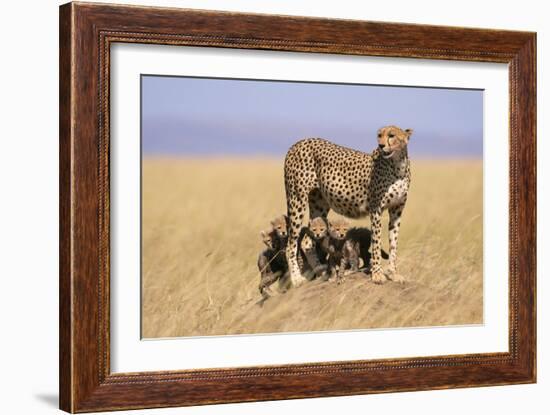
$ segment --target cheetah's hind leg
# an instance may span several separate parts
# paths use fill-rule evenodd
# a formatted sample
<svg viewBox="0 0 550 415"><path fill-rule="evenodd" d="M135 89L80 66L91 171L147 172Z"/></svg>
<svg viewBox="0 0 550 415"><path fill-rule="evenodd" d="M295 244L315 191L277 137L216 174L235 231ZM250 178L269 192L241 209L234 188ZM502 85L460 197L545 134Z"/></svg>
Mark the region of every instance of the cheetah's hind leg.
<svg viewBox="0 0 550 415"><path fill-rule="evenodd" d="M271 294L270 286L280 279L283 275L282 271L278 271L271 273L266 273L262 276L261 281L259 286L259 290L263 298L270 298Z"/></svg>
<svg viewBox="0 0 550 415"><path fill-rule="evenodd" d="M299 251L298 240L303 218L303 213L305 210L305 204L301 200L297 200L292 203L289 203L288 210L289 225L288 240L286 250L287 261L289 270L289 279L292 286L297 287L306 281L306 279L302 274L298 262L298 258Z"/></svg>

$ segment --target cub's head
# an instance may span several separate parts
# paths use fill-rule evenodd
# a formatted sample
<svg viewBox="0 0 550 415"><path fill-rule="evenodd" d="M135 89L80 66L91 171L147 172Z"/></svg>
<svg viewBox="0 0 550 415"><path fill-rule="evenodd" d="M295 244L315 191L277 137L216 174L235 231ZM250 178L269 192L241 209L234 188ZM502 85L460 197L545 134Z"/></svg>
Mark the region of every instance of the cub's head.
<svg viewBox="0 0 550 415"><path fill-rule="evenodd" d="M328 231L328 227L325 219L321 217L317 217L312 219L311 219L308 226L310 230L313 234L315 239L318 240L325 237L326 236Z"/></svg>
<svg viewBox="0 0 550 415"><path fill-rule="evenodd" d="M329 231L331 238L339 240L343 240L346 236L348 231L350 228L350 223L346 220L342 218L337 218L329 221Z"/></svg>
<svg viewBox="0 0 550 415"><path fill-rule="evenodd" d="M282 215L278 217L277 217L271 221L271 225L273 230L279 238L283 239L287 237L287 230L288 218L286 215Z"/></svg>
<svg viewBox="0 0 550 415"><path fill-rule="evenodd" d="M403 130L395 126L387 126L380 129L379 128L377 137L380 154L385 158L391 158L401 153L405 149L406 149L411 135L413 131L410 129Z"/></svg>
<svg viewBox="0 0 550 415"><path fill-rule="evenodd" d="M263 230L260 232L260 236L262 241L268 248L273 249L273 241L272 234L273 230L271 229L267 229L269 230Z"/></svg>

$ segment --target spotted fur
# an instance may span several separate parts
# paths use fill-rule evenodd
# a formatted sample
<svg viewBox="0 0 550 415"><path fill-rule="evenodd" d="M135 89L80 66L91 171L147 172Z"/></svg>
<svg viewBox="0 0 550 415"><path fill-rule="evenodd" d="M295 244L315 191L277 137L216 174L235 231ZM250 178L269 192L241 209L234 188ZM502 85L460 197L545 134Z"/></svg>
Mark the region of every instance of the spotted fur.
<svg viewBox="0 0 550 415"><path fill-rule="evenodd" d="M396 263L398 235L401 215L405 205L411 180L410 164L407 152L407 147L412 130L403 130L394 126L382 127L378 132L378 147L370 154L344 147L319 138L311 138L299 141L290 148L286 156L284 168L289 237L286 251L291 283L296 286L305 281L299 270L297 258L297 241L307 209L311 218L321 217L326 218L330 209L348 218L359 218L370 215L372 227L372 255L371 268L373 281L382 284L386 279L381 267L381 215L387 209L389 213L389 231L390 247L388 277L399 282L403 280L397 273Z"/></svg>
<svg viewBox="0 0 550 415"><path fill-rule="evenodd" d="M365 227L354 227L350 229L349 228L346 238L352 241L356 242L359 248L359 266L360 270L370 274L371 270L371 255L370 251L372 238L372 234L371 230ZM386 260L390 258L388 254L383 248L381 251L381 257Z"/></svg>
<svg viewBox="0 0 550 415"><path fill-rule="evenodd" d="M329 220L329 231L327 237L322 245L328 254L328 270L330 279L335 279L339 283L343 282L345 273L359 272L360 249L358 240L353 240L348 237L350 226L349 222L341 217L333 220Z"/></svg>
<svg viewBox="0 0 550 415"><path fill-rule="evenodd" d="M271 223L270 228L260 232L261 239L266 248L260 252L257 263L260 274L260 279L259 290L264 298L269 297L269 287L278 280L282 278L288 270L288 265L286 259L285 252L287 244L287 219L284 215L274 219Z"/></svg>
<svg viewBox="0 0 550 415"><path fill-rule="evenodd" d="M308 226L301 229L297 244L298 248L298 260L300 271L307 279L311 279L322 276L326 273L327 265L327 253L322 246L328 236L328 225L326 221L323 217L317 217L310 220Z"/></svg>

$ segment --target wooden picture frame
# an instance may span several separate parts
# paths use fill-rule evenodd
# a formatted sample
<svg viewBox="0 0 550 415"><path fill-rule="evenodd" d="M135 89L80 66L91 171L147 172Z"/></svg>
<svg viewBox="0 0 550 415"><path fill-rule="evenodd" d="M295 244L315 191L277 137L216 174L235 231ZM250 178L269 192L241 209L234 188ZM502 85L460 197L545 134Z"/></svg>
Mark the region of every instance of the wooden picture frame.
<svg viewBox="0 0 550 415"><path fill-rule="evenodd" d="M345 395L525 383L536 381L536 33L358 21L98 4L70 3L60 7L60 402L61 409L70 412L82 412ZM509 245L509 352L395 359L295 364L276 366L135 373L110 373L109 274L110 265L109 178L109 93L110 45L118 42L268 50L507 63L509 67L510 132Z"/></svg>

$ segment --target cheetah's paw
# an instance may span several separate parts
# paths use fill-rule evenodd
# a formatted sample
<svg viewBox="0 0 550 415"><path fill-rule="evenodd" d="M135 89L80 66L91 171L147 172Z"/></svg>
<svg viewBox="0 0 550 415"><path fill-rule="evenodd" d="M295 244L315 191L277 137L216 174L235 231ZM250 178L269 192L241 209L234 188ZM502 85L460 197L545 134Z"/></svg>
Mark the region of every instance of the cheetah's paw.
<svg viewBox="0 0 550 415"><path fill-rule="evenodd" d="M402 284L406 282L405 278L401 275L396 273L389 273L387 278L394 282Z"/></svg>
<svg viewBox="0 0 550 415"><path fill-rule="evenodd" d="M386 277L383 273L379 271L372 274L372 281L377 284L382 284L386 281Z"/></svg>
<svg viewBox="0 0 550 415"><path fill-rule="evenodd" d="M301 276L296 276L293 278L291 278L291 281L292 287L296 288L302 285L307 279L304 277L300 275Z"/></svg>

